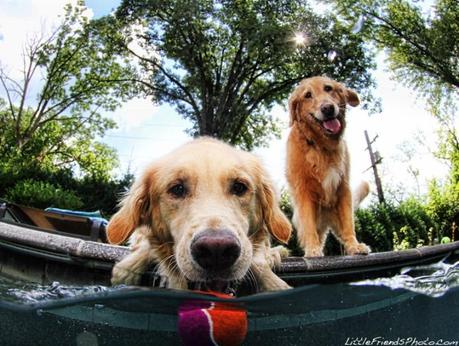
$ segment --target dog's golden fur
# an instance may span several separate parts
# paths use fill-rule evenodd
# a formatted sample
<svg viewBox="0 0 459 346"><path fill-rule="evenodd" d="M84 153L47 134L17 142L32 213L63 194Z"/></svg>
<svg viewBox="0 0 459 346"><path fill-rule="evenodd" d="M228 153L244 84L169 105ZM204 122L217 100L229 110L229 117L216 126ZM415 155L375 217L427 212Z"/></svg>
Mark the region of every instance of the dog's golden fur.
<svg viewBox="0 0 459 346"><path fill-rule="evenodd" d="M112 218L108 226L108 238L111 243L118 244L123 242L135 231L133 238L132 252L114 267L112 275L112 283L117 284L121 283L134 284L138 283L141 275L151 263L157 263L159 274L167 279L167 288L187 289L188 282L203 282L210 280L238 281L248 274L256 279L259 290L272 290L289 288L287 284L274 274L271 268L280 262L281 255L286 255L284 247L270 248L270 234L285 244L288 240L291 232L290 224L280 209L270 180L257 158L252 154L238 150L214 139L204 138L190 142L150 165L133 185L121 203L121 208ZM207 229L226 229L233 233L242 247L240 256L224 277L209 278L206 272L193 260L190 250L192 239L201 231ZM171 194L171 187L179 182L187 187L188 194L181 199ZM231 186L236 182L243 182L248 190L240 196L231 192Z"/></svg>
<svg viewBox="0 0 459 346"><path fill-rule="evenodd" d="M357 241L354 230L353 199L349 184L349 155L347 145L342 137L346 124L345 113L346 105L357 106L359 102L358 95L337 82L325 77L313 77L302 81L294 91L289 100L290 123L291 129L287 144L287 178L294 203L295 216L293 221L297 229L299 242L305 252L306 257L323 256L323 249L327 234L331 230L344 247L347 254L367 254L370 250L366 245ZM355 195L355 205L368 194L368 184L364 183ZM324 123L330 118L330 126ZM330 117L324 116L324 110Z"/></svg>

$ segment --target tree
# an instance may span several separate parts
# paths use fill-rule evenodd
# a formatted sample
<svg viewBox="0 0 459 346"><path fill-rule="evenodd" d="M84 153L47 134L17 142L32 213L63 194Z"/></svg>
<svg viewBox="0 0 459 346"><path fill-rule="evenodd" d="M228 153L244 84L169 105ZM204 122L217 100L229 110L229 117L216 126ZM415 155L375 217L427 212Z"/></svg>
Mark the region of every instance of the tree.
<svg viewBox="0 0 459 346"><path fill-rule="evenodd" d="M457 94L459 86L459 2L455 0L436 0L432 14L423 14L423 8L418 4L404 0L334 0L341 15L352 22L358 17L363 24L360 34L376 43L376 47L386 51L391 69L399 80L424 95L433 96L440 92Z"/></svg>
<svg viewBox="0 0 459 346"><path fill-rule="evenodd" d="M436 238L446 235L454 237L455 231L459 222L459 154L459 137L456 124L459 90L459 2L455 0L436 0L432 13L426 13L421 5L403 0L334 0L342 17L352 21L359 17L359 23L364 23L360 34L373 41L377 48L386 51L389 65L396 79L414 90L426 99L431 112L440 123L439 145L436 155L450 165L450 175L448 180L441 185L437 179L431 182L427 199L426 209L433 222L438 226Z"/></svg>
<svg viewBox="0 0 459 346"><path fill-rule="evenodd" d="M216 0L185 1L173 0L124 0L113 16L108 16L96 22L101 39L110 50L131 58L138 67L138 77L134 80L146 95L152 95L159 102L166 102L174 105L179 113L194 123L189 133L193 135L210 135L249 149L266 143L272 134L279 134L278 123L268 113L275 104L284 104L293 86L305 77L325 74L342 81L362 92L368 106L374 102L369 93L373 82L369 73L373 66L371 55L365 48L362 38L352 33L331 15L316 15L304 0L244 0L238 1Z"/></svg>
<svg viewBox="0 0 459 346"><path fill-rule="evenodd" d="M459 93L459 2L455 0L436 0L432 14L423 14L423 8L418 4L404 0L334 0L341 16L352 22L358 18L362 26L361 35L375 43L377 48L386 52L390 68L396 78L405 85L412 88L426 99L433 115L439 120L442 127L440 136L442 143L438 156L450 161L453 157L455 150L459 148L457 139L458 137L454 124Z"/></svg>
<svg viewBox="0 0 459 346"><path fill-rule="evenodd" d="M94 137L104 134L106 130L115 127L114 122L100 115L100 110L114 110L128 95L129 85L121 83L114 84L110 80L127 76L129 72L119 60L103 51L96 40L90 38L95 34L85 13L84 1L80 1L75 7L67 5L62 22L48 37L44 33L36 36L27 43L24 49L22 78L16 79L7 73L5 67L0 67L0 82L7 100L0 100L0 125L2 129L2 135L0 139L0 158L5 168L5 163L9 162L12 169L31 164L49 169L76 167L83 173L106 178L116 163L116 156L113 150L102 144L95 141ZM39 83L39 90L33 103L29 105L33 83Z"/></svg>

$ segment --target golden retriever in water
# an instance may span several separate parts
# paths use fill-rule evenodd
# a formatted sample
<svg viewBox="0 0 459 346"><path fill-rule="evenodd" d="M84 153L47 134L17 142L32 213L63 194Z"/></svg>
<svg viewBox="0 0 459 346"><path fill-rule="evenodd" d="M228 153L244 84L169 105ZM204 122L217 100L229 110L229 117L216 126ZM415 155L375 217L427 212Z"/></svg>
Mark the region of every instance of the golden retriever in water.
<svg viewBox="0 0 459 346"><path fill-rule="evenodd" d="M357 206L369 192L368 183L363 183L355 194L353 200L349 184L349 155L346 143L342 137L346 125L345 112L347 104L356 107L360 102L357 94L337 82L325 77L313 77L302 81L294 91L289 100L290 123L291 129L287 144L287 178L294 203L294 223L297 229L299 241L305 252L306 257L323 256L323 249L327 235L330 230L343 245L347 254L367 254L371 251L368 246L357 241L354 228L353 205Z"/></svg>
<svg viewBox="0 0 459 346"><path fill-rule="evenodd" d="M198 283L209 289L223 292L229 283L239 281L247 276L254 280L260 290L275 290L289 288L287 284L273 273L271 268L279 263L286 251L282 246L270 248L270 234L283 243L287 242L291 233L291 226L279 207L271 182L257 158L249 153L241 151L214 139L202 138L188 143L150 165L134 184L121 203L121 208L110 220L107 232L110 243L118 244L124 241L135 231L131 254L115 265L112 274L112 284L137 284L142 274L152 263L158 263L158 273L167 280L167 288L187 289L189 282Z"/></svg>

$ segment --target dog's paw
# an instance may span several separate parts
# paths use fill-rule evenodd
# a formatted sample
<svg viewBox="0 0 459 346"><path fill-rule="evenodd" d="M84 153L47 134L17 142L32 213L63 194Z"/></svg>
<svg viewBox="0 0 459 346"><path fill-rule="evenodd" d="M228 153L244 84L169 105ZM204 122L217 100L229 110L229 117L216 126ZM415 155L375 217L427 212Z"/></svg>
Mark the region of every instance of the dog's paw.
<svg viewBox="0 0 459 346"><path fill-rule="evenodd" d="M356 243L356 244L345 248L346 254L349 255L368 255L371 251L370 247L363 243Z"/></svg>
<svg viewBox="0 0 459 346"><path fill-rule="evenodd" d="M281 265L282 259L287 257L290 255L290 251L288 249L281 245L274 247L269 249L269 250L266 257L267 262L271 268L278 267Z"/></svg>
<svg viewBox="0 0 459 346"><path fill-rule="evenodd" d="M271 254L280 260L285 258L289 257L290 253L290 250L287 248L281 245L271 248Z"/></svg>
<svg viewBox="0 0 459 346"><path fill-rule="evenodd" d="M125 268L118 266L120 265L115 265L112 272L112 276L111 281L112 285L118 285L122 284L131 285L136 285L140 283L141 278L141 274Z"/></svg>
<svg viewBox="0 0 459 346"><path fill-rule="evenodd" d="M323 257L324 255L323 250L319 248L314 248L316 249L307 249L306 248L304 257Z"/></svg>
<svg viewBox="0 0 459 346"><path fill-rule="evenodd" d="M274 248L278 251L281 258L286 258L290 256L290 250L287 248L281 245Z"/></svg>
<svg viewBox="0 0 459 346"><path fill-rule="evenodd" d="M263 290L266 291L273 291L290 289L293 288L286 283L286 282L275 275L269 279L264 281L263 286Z"/></svg>
<svg viewBox="0 0 459 346"><path fill-rule="evenodd" d="M280 280L280 281L277 286L274 290L284 290L291 289L292 287L286 283L286 282L281 279Z"/></svg>

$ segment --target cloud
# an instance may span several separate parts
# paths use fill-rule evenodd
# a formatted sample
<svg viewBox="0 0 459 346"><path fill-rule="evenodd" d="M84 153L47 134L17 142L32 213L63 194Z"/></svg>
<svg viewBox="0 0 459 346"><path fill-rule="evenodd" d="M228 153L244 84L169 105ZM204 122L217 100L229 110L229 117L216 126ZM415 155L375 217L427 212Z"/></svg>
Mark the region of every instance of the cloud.
<svg viewBox="0 0 459 346"><path fill-rule="evenodd" d="M157 111L157 108L150 99L135 98L123 104L120 108L113 112L105 114L114 120L117 123L119 132L126 132L139 127L147 121L151 119Z"/></svg>
<svg viewBox="0 0 459 346"><path fill-rule="evenodd" d="M0 45L0 59L2 67L7 67L14 77L19 76L22 65L22 53L25 43L30 39L42 33L48 33L61 21L60 17L64 13L63 8L67 3L76 4L78 0L25 0L11 1L0 1L0 23L2 23ZM89 17L93 15L90 8L85 14Z"/></svg>
<svg viewBox="0 0 459 346"><path fill-rule="evenodd" d="M64 6L69 3L75 5L78 0L28 0L8 1L0 1L0 21L1 25L0 40L0 66L8 76L19 82L23 80L23 55L24 49L32 40L36 40L48 37L61 21L64 14ZM40 71L36 71L30 86L27 101L31 107L36 101L35 95L43 84L40 78ZM91 9L88 9L82 14L90 18L94 15ZM4 90L0 87L0 98L5 96Z"/></svg>

